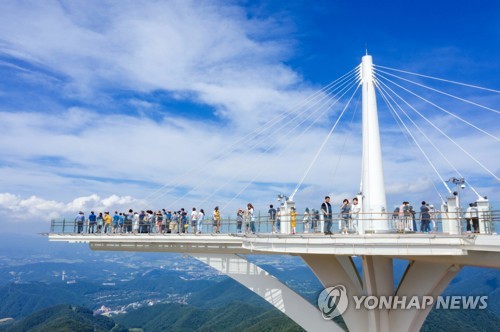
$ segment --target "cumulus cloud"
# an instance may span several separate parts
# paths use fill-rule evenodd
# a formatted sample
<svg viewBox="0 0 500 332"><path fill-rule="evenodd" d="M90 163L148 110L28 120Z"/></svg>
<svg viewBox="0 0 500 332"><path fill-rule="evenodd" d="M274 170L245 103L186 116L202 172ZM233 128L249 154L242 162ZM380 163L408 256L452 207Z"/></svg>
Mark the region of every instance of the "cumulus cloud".
<svg viewBox="0 0 500 332"><path fill-rule="evenodd" d="M73 217L79 211L84 211L88 214L91 210L103 212L110 210L110 208L122 211L127 211L132 206L143 204L144 203L127 195L122 197L115 195L103 198L96 195L92 195L78 198L66 203L60 201L48 200L35 196L24 198L18 195L7 193L0 193L0 209L3 215L10 216L5 220L8 222L15 222L20 221L25 222L30 221L47 222L52 219Z"/></svg>

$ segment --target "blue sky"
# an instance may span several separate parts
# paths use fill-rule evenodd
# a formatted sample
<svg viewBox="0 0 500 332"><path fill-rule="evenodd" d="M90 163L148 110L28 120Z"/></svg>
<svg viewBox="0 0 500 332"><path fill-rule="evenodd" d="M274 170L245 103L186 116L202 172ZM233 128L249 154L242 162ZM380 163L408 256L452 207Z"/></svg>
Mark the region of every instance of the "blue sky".
<svg viewBox="0 0 500 332"><path fill-rule="evenodd" d="M350 94L308 132L289 145L286 131L272 131L259 142L253 135L236 146L231 145L261 127L278 114L306 116L290 107L358 65L367 48L376 64L499 90L500 5L497 1L467 2L443 1L385 1L381 2L359 1L213 1L69 1L3 1L0 20L0 211L10 219L1 221L16 229L18 222L36 222L43 228L50 217L70 215L81 209L175 208L195 206L209 210L230 200L227 214L250 201L263 209L280 192L291 192L305 171ZM299 209L319 203L326 192L334 195L334 204L355 194L359 187L359 112L347 113L296 197ZM418 154L404 147L395 122L379 96L385 171L389 208L406 198L416 203L423 199L440 203L432 185L442 185ZM433 113L420 101L414 100L434 123L442 127L498 177L498 142L440 113ZM498 182L435 133L428 132L482 196L487 194L498 205ZM498 114L438 97L435 101L498 137ZM437 83L432 85L498 111L499 94ZM441 160L437 165L444 178L455 174ZM474 200L475 194L464 191L465 200ZM355 110L356 96L350 109ZM422 78L408 77L422 83ZM225 148L232 152L221 155ZM431 97L429 91L419 93Z"/></svg>

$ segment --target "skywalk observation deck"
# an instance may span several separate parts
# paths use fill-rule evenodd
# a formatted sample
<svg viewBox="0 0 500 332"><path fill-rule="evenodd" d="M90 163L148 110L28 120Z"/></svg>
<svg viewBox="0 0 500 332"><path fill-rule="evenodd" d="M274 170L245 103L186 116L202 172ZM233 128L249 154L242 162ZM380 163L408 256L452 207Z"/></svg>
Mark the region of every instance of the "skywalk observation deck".
<svg viewBox="0 0 500 332"><path fill-rule="evenodd" d="M186 233L170 233L157 230L154 225L144 223L140 227L142 232L131 232L128 226L106 229L102 227L99 231L97 224L92 231L87 222L79 227L76 222L64 220L52 220L49 236L50 241L60 241L76 243L89 243L91 250L159 252L246 254L321 254L354 256L375 255L433 261L446 260L446 262L455 261L459 264L488 267L499 267L499 260L487 259L497 255L500 259L500 239L495 232L495 223L500 222L500 211L493 211L480 228L482 233L468 233L465 218L446 220L441 218L435 225L435 231L426 233L409 231L405 226L398 230L398 225L405 222L398 219L393 220L394 231L390 233L375 233L367 229L364 234L356 234L353 229L349 234L342 234L338 231L331 235L326 235L321 232L323 222L320 220L312 227L301 221L297 223L297 234L289 234L272 232L272 225L267 218L258 218L255 222L255 233L246 230L247 224L243 223L241 233L235 220L227 219L221 221L221 233L212 233L211 220L205 223L200 234L193 234L190 226L184 228ZM447 223L456 223L460 234L452 234L443 231ZM334 229L340 229L341 220L334 221ZM366 225L377 220L362 220ZM303 216L297 216L297 220L302 220ZM421 222L417 220L418 227Z"/></svg>

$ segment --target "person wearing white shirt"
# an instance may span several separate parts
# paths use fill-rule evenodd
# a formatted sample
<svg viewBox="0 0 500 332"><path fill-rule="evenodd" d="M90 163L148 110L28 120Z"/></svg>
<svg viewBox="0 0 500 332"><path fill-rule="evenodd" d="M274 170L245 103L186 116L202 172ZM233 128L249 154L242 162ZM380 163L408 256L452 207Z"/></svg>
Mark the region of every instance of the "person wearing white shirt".
<svg viewBox="0 0 500 332"><path fill-rule="evenodd" d="M192 210L190 217L191 227L192 225L193 234L196 234L197 232L198 214L199 213L195 210L197 209L193 207Z"/></svg>

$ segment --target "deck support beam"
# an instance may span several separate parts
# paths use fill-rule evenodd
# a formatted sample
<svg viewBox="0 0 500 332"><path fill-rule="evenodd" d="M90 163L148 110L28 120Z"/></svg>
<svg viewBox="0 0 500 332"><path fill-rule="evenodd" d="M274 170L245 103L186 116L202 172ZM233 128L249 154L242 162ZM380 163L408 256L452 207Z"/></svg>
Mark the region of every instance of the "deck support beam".
<svg viewBox="0 0 500 332"><path fill-rule="evenodd" d="M256 265L237 255L229 254L191 254L189 255L225 274L257 294L286 315L307 331L344 331L338 324L331 320L325 320L316 306L310 303L301 296L284 284L278 279Z"/></svg>
<svg viewBox="0 0 500 332"><path fill-rule="evenodd" d="M418 261L410 261L397 290L394 286L393 267L393 258L381 256L362 256L362 279L350 256L311 254L305 254L301 256L318 278L325 288L342 285L346 288L349 301L348 306L342 317L350 331L394 332L399 331L419 331L428 315L432 309L432 305L422 309L384 309L367 310L362 305L360 309L355 309L355 302L352 296L396 296L401 297L406 296L408 300L415 295L420 299L424 296L432 296L435 304L436 297L442 293L461 268L460 266L448 263L437 263Z"/></svg>
<svg viewBox="0 0 500 332"><path fill-rule="evenodd" d="M436 299L446 288L462 267L448 263L442 264L417 261L410 261L407 269L400 283L395 295L401 298L403 296L418 296L421 300L423 296L432 296L435 304ZM393 310L389 312L390 331L419 331L425 321L433 306L428 306L424 309Z"/></svg>

